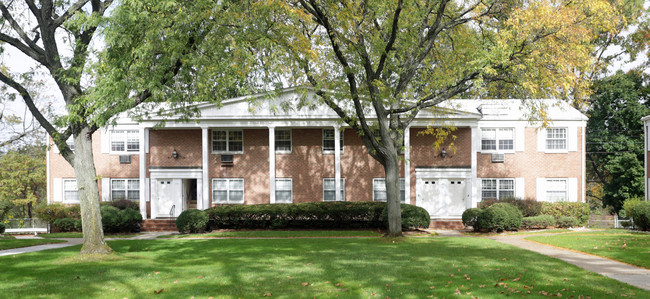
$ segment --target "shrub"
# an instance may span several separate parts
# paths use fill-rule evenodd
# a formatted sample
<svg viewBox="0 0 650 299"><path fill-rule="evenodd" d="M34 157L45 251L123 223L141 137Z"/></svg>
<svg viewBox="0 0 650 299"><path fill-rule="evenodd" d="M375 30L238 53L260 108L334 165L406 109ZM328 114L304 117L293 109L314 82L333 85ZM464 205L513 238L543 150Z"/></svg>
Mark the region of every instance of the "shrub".
<svg viewBox="0 0 650 299"><path fill-rule="evenodd" d="M559 218L565 216L570 217L574 217L578 220L578 225L584 225L588 222L590 213L589 205L587 203L577 202L556 202L552 203L548 202L543 202L542 207L542 214L554 216L557 221Z"/></svg>
<svg viewBox="0 0 650 299"><path fill-rule="evenodd" d="M431 218L427 210L421 207L416 206L408 204L401 204L401 213L402 229L405 230L420 228L425 228L429 227L430 222ZM382 212L381 217L384 224L384 227L388 228L388 218L387 207Z"/></svg>
<svg viewBox="0 0 650 299"><path fill-rule="evenodd" d="M228 205L216 206L206 210L209 217L208 228L233 228L238 229L242 228L251 229L262 228L266 229L289 228L329 229L344 228L381 228L385 227L382 215L387 203L377 202L318 202L316 203L281 204L239 205ZM412 226L419 226L428 227L429 218L424 225L424 218L428 217L428 213L424 214L420 208L412 209L402 204L403 227Z"/></svg>
<svg viewBox="0 0 650 299"><path fill-rule="evenodd" d="M632 219L634 226L640 230L645 231L650 230L650 202L645 201L641 201L631 206L628 214Z"/></svg>
<svg viewBox="0 0 650 299"><path fill-rule="evenodd" d="M481 230L494 231L500 232L506 230L516 230L521 226L523 217L520 210L512 205L507 203L497 203L483 210L477 218L477 223Z"/></svg>
<svg viewBox="0 0 650 299"><path fill-rule="evenodd" d="M76 232L81 231L81 220L69 218L63 218L61 219L57 219L52 223L53 230L60 232Z"/></svg>
<svg viewBox="0 0 650 299"><path fill-rule="evenodd" d="M180 214L176 220L176 224L178 231L182 233L186 232L193 233L199 233L205 231L209 220L208 215L204 210L189 209L184 211Z"/></svg>
<svg viewBox="0 0 650 299"><path fill-rule="evenodd" d="M576 217L570 216L562 216L557 219L556 226L560 228L567 228L576 227L580 225L579 221Z"/></svg>
<svg viewBox="0 0 650 299"><path fill-rule="evenodd" d="M101 213L104 232L113 233L126 232L130 232L142 219L141 215L138 211L128 208L121 210L113 206L105 205L100 208Z"/></svg>
<svg viewBox="0 0 650 299"><path fill-rule="evenodd" d="M68 218L67 215L67 209L64 205L56 203L57 204L51 204L47 205L47 204L38 205L34 210L34 214L39 218L45 221L49 224L53 224L54 221L58 219Z"/></svg>
<svg viewBox="0 0 650 299"><path fill-rule="evenodd" d="M521 212L524 217L528 217L537 216L541 214L542 210L542 203L537 201L533 199L522 199L511 197L507 198L499 199L487 199L482 201L478 203L478 208L486 208L491 206L497 203L508 203L518 208Z"/></svg>
<svg viewBox="0 0 650 299"><path fill-rule="evenodd" d="M467 227L471 226L477 232L480 228L477 221L479 216L482 212L482 209L476 208L471 208L466 210L465 210L462 215L462 221L464 226Z"/></svg>
<svg viewBox="0 0 650 299"><path fill-rule="evenodd" d="M103 205L107 205L115 207L121 210L124 210L128 208L132 209L136 211L139 211L139 203L134 201L125 199L120 200L105 202L100 203Z"/></svg>
<svg viewBox="0 0 650 299"><path fill-rule="evenodd" d="M1 222L0 223L0 234L3 234L5 231L5 224Z"/></svg>
<svg viewBox="0 0 650 299"><path fill-rule="evenodd" d="M532 229L542 229L556 225L556 221L554 217L550 215L541 215L537 216L529 217L524 217L522 220L522 226L523 228Z"/></svg>

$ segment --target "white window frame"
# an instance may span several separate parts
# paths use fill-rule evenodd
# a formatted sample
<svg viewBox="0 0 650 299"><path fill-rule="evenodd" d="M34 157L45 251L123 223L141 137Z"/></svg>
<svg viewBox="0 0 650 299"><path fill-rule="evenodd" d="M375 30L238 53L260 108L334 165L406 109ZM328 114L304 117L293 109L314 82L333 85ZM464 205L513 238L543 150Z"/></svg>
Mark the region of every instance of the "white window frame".
<svg viewBox="0 0 650 299"><path fill-rule="evenodd" d="M275 181L275 203L293 203L293 185L292 178L276 178ZM290 200L288 201L279 201L280 196L278 196L279 191L280 192L290 192L290 197L289 195ZM278 188L278 182L289 182L289 189L282 189Z"/></svg>
<svg viewBox="0 0 650 299"><path fill-rule="evenodd" d="M552 127L545 130L544 142L545 142L544 146L545 152L554 153L568 153L568 131L569 131L567 127ZM551 141L564 141L564 148L549 148ZM557 137L557 130L563 130L564 137Z"/></svg>
<svg viewBox="0 0 650 299"><path fill-rule="evenodd" d="M323 178L323 201L326 202L332 202L336 201L336 193L335 178ZM345 178L341 178L340 180L341 194L339 202L340 201L345 201ZM333 200L326 200L326 195L325 197L326 192L333 192L334 198ZM331 182L330 184L332 185L332 189L326 189L326 181Z"/></svg>
<svg viewBox="0 0 650 299"><path fill-rule="evenodd" d="M516 147L515 132L515 128L511 127L490 127L488 128L481 128L481 152L485 152L514 153ZM484 149L483 142L486 140L494 140L495 144L495 149ZM501 141L506 141L511 140L512 141L511 145L512 149L506 149L501 147ZM503 138L500 136L500 132L504 132L510 130L512 138L510 139ZM486 131L493 131L494 139L486 137Z"/></svg>
<svg viewBox="0 0 650 299"><path fill-rule="evenodd" d="M141 144L139 130L112 130L110 134L110 141L109 145L110 147L110 153L117 153L122 154L131 153L135 153L139 152ZM114 144L120 143L124 150L114 150ZM134 140L137 147L133 147ZM128 147L132 146L132 148Z"/></svg>
<svg viewBox="0 0 650 299"><path fill-rule="evenodd" d="M242 178L213 178L211 186L212 188L212 204L243 204L245 201L245 180ZM226 191L226 201L217 201L215 194L218 191ZM231 200L231 192L241 192L242 196L240 201L236 201ZM215 183L219 181L225 181L226 189L216 189ZM241 183L241 189L233 188L232 187L231 183L236 181Z"/></svg>
<svg viewBox="0 0 650 299"><path fill-rule="evenodd" d="M289 129L277 129L276 127L275 132L275 149L276 153L283 154L288 154L292 153L292 129L288 128ZM278 142L286 142L288 141L289 143L289 148L288 150L284 149L279 149L281 146L278 145ZM288 132L288 138L286 138L280 139L281 135L280 132Z"/></svg>
<svg viewBox="0 0 650 299"><path fill-rule="evenodd" d="M63 179L62 182L62 188L63 192L62 197L62 202L65 203L73 203L75 204L80 203L78 193L78 188L76 179ZM69 194L74 194L74 199L70 200L67 195Z"/></svg>
<svg viewBox="0 0 650 299"><path fill-rule="evenodd" d="M548 202L554 202L569 201L569 183L567 178L545 178L545 193L544 200ZM555 186L554 182L563 182L564 187L563 190L561 188L553 189L551 188ZM554 193L557 194L564 193L564 196L551 195Z"/></svg>
<svg viewBox="0 0 650 299"><path fill-rule="evenodd" d="M322 153L325 154L334 154L335 152L335 145L332 146L332 149L326 149L325 142L332 142L332 144L335 144L335 134L334 129L323 129L322 132ZM344 131L340 132L340 147L341 149L340 153L343 154L344 152ZM332 136L331 138L327 136L326 135L326 131L330 131L332 132Z"/></svg>
<svg viewBox="0 0 650 299"><path fill-rule="evenodd" d="M491 199L493 197L485 197L483 192L496 192L496 199L510 198L502 195L501 196L501 192L512 192L512 197L516 196L516 178L481 178L481 200ZM512 181L512 189L507 189L501 188L501 183L506 181ZM495 185L495 189L485 189L486 185L486 181L494 181Z"/></svg>
<svg viewBox="0 0 650 299"><path fill-rule="evenodd" d="M124 199L130 200L135 202L139 202L140 189L139 186L139 179L127 178L121 178L117 179L111 179L110 182L110 198L111 202L116 200L113 195L113 192L117 192L122 191L125 195ZM118 182L116 181L123 181L124 185L124 189L118 189L114 188L114 182ZM137 199L133 199L129 198L129 194L130 190L132 192L137 192L134 194L138 194ZM134 188L130 188L129 186L129 182L135 182L134 186L136 186Z"/></svg>
<svg viewBox="0 0 650 299"><path fill-rule="evenodd" d="M211 141L210 139L211 152L214 154L243 154L244 150L244 130L240 129L212 129L210 135ZM220 141L225 141L226 145L226 151L220 150L215 150L215 132L219 132L217 131L221 131L225 132L226 140L217 140ZM238 142L236 141L231 141L231 132L241 132L241 150L237 151L232 150L230 143L233 142Z"/></svg>
<svg viewBox="0 0 650 299"><path fill-rule="evenodd" d="M373 195L373 201L386 202L383 200L379 200L375 197L377 192L381 192L386 193L387 191L385 185L385 178L373 178L373 187L372 191ZM406 203L405 197L406 193L405 186L405 180L404 178L400 178L400 203ZM377 186L378 187L382 186L379 184L383 184L383 190L377 190Z"/></svg>

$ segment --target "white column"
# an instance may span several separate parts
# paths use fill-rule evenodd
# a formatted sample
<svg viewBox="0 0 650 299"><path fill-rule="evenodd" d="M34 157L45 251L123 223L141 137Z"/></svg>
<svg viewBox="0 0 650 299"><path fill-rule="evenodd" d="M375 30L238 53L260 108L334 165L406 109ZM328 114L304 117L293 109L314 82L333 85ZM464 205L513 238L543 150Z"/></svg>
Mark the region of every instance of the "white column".
<svg viewBox="0 0 650 299"><path fill-rule="evenodd" d="M404 169L405 191L405 203L411 204L410 196L411 192L410 181L410 126L405 129L404 134Z"/></svg>
<svg viewBox="0 0 650 299"><path fill-rule="evenodd" d="M340 159L341 153L340 134L341 134L339 125L334 125L334 134L335 156L335 201L342 201L341 194L341 166Z"/></svg>
<svg viewBox="0 0 650 299"><path fill-rule="evenodd" d="M478 148L481 142L481 138L480 133L478 126L474 125L471 128L471 191L471 198L466 203L466 208L476 207L479 200L479 189L478 191L479 184L479 180L477 176L477 158Z"/></svg>
<svg viewBox="0 0 650 299"><path fill-rule="evenodd" d="M201 210L205 210L210 206L209 199L210 192L209 191L211 182L209 178L209 167L208 163L209 159L209 132L208 127L201 127L202 131L202 183L202 200L197 202L197 209Z"/></svg>
<svg viewBox="0 0 650 299"><path fill-rule="evenodd" d="M146 170L146 148L148 144L145 140L147 135L146 132L148 129L144 127L139 127L139 139L140 143L139 154L139 194L139 208L143 219L147 219L147 215L146 206L147 197Z"/></svg>
<svg viewBox="0 0 650 299"><path fill-rule="evenodd" d="M648 180L648 170L647 172L648 164L648 128L649 130L647 120L643 119L642 119L644 123L644 172L645 200L648 201L649 199ZM586 155L586 149L582 154L583 156Z"/></svg>
<svg viewBox="0 0 650 299"><path fill-rule="evenodd" d="M269 183L269 187L270 203L274 204L276 199L275 196L275 182L276 178L275 155L275 126L269 126Z"/></svg>

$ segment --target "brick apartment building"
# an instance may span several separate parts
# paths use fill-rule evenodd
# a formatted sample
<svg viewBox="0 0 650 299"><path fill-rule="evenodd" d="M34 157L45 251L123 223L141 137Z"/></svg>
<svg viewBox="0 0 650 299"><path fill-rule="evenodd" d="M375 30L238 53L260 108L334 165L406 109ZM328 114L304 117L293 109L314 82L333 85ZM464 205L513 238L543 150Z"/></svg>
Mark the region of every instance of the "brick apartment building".
<svg viewBox="0 0 650 299"><path fill-rule="evenodd" d="M386 201L383 167L369 155L362 141L353 130L342 125L335 113L324 107L313 109L304 108L285 112L272 108L280 102L295 101L296 94L290 89L273 101L251 101L255 96L225 100L220 108L212 104L199 104L201 115L191 122L167 121L164 127L156 126L162 120L154 117L138 123L127 117L117 118L117 124L98 131L93 137L93 147L102 201L129 199L139 202L143 218L148 219L177 216L184 210L192 208L204 209L219 204L293 203L327 201ZM566 103L553 100L536 101L545 105L552 122L545 128L538 128L540 124L528 121L529 109L518 100L456 100L449 103L443 113L421 112L405 133L403 157L400 167L402 179L402 201L426 208L433 219L458 219L465 209L476 206L482 199L500 197L534 198L544 201L585 201L585 135L586 117ZM51 146L47 156L48 203L78 204L76 181L72 167L60 156L55 146ZM434 146L434 136L421 134L428 126L455 126L455 149L448 140L438 150Z"/></svg>

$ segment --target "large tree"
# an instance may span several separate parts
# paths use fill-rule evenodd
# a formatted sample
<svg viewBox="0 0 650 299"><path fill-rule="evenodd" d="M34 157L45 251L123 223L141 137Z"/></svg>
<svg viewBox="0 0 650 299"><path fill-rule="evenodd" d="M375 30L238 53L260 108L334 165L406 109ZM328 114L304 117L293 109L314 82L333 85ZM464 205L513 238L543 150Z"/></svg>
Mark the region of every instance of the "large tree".
<svg viewBox="0 0 650 299"><path fill-rule="evenodd" d="M386 179L390 236L402 235L399 199L399 155L405 130L422 110L434 107L461 94L488 95L505 89L520 97L558 97L570 100L584 100L589 83L585 75L594 73L596 61L594 41L604 34L617 34L628 22L618 11L618 3L601 0L561 1L506 1L390 0L350 1L314 0L222 1L168 1L156 5L140 0L128 0L120 6L124 11L109 28L107 42L110 47L98 82L114 82L114 84L98 84L99 88L113 88L97 94L115 94L115 85L126 95L149 87L154 94L164 97L212 100L242 88L248 91L261 91L289 85L304 87L316 94L318 102L332 108L347 125L361 136L369 154L384 166ZM170 57L181 57L187 66L183 74L161 86L159 68L168 66ZM197 38L206 41L183 56L184 41ZM223 11L231 13L225 19Z"/></svg>
<svg viewBox="0 0 650 299"><path fill-rule="evenodd" d="M19 58L28 68L16 66L16 61L3 63L5 67L0 74L0 81L22 99L34 117L54 141L64 159L72 165L76 175L81 209L84 238L81 253L107 253L112 250L105 244L99 207L99 194L91 144L93 134L98 128L88 121L89 116L97 112L89 109L79 101L87 90L82 81L87 72L87 64L92 52L91 44L102 19L113 0L86 0L64 1L43 0L36 4L33 0L17 1L0 1L1 22L0 31L0 46L3 52L9 50L20 54ZM35 92L31 84L33 77L40 74L49 77L58 90L67 113L64 118L50 118L36 106ZM71 136L74 140L74 151L65 143Z"/></svg>
<svg viewBox="0 0 650 299"><path fill-rule="evenodd" d="M591 105L588 113L590 118L587 124L587 145L588 173L590 180L596 181L603 186L603 198L599 198L604 205L613 207L616 211L620 210L624 201L632 197L642 197L644 188L644 137L643 124L639 119L650 114L650 81L647 75L633 70L627 73L619 72L603 79L596 80L593 85L593 93L590 100Z"/></svg>
<svg viewBox="0 0 650 299"><path fill-rule="evenodd" d="M46 190L46 182L45 147L41 144L37 144L15 149L4 155L0 156L0 202L4 202L8 203L12 206L14 211L13 216L20 218L32 218L33 208L39 203L43 202Z"/></svg>

